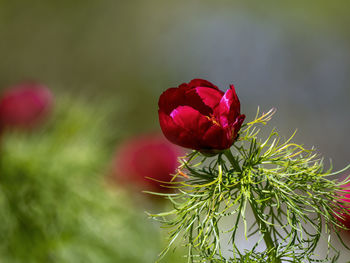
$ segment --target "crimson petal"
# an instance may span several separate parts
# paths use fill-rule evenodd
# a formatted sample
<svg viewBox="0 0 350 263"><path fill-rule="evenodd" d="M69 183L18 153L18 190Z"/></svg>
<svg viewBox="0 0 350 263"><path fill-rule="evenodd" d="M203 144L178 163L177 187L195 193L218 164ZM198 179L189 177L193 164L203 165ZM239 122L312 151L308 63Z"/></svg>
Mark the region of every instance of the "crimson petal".
<svg viewBox="0 0 350 263"><path fill-rule="evenodd" d="M175 124L172 118L162 111L160 110L158 111L159 115L159 120L162 131L166 138L173 143L184 147L188 147L186 142L183 142L179 141L179 134L181 131L183 129L176 124Z"/></svg>
<svg viewBox="0 0 350 263"><path fill-rule="evenodd" d="M194 79L192 80L191 80L189 84L188 84L190 88L201 87L208 87L213 88L217 90L219 90L217 86L216 86L210 82L206 80L202 79Z"/></svg>
<svg viewBox="0 0 350 263"><path fill-rule="evenodd" d="M235 121L232 125L232 139L235 140L241 127L243 122L245 119L245 115L243 114L237 117Z"/></svg>
<svg viewBox="0 0 350 263"><path fill-rule="evenodd" d="M196 133L196 135L202 135L202 132L206 131L208 127L212 125L212 123L207 117L202 115L200 112L193 108L188 106L180 106L175 109L174 109L170 115L170 116L176 124L180 126L184 129L190 132Z"/></svg>
<svg viewBox="0 0 350 263"><path fill-rule="evenodd" d="M218 107L215 110L214 114L217 118L222 126L226 127L233 123L240 113L240 103L237 96L233 85L230 85L230 89L227 90L223 97L222 97Z"/></svg>
<svg viewBox="0 0 350 263"><path fill-rule="evenodd" d="M219 104L224 94L222 91L206 87L199 87L195 88L195 90L198 95L207 106L214 110Z"/></svg>
<svg viewBox="0 0 350 263"><path fill-rule="evenodd" d="M162 131L166 138L173 143L180 146L187 148L193 148L193 145L199 145L199 141L197 137L192 135L193 134L189 133L180 126L175 123L172 118L163 112L159 110L159 120Z"/></svg>
<svg viewBox="0 0 350 263"><path fill-rule="evenodd" d="M203 135L209 128L213 124L207 117L202 115L199 111L188 106L180 106L174 109L170 115L175 124L181 128L180 132L182 137L190 139L190 143L192 147L199 148L198 142ZM183 139L179 139L180 142ZM186 142L187 145L187 139Z"/></svg>
<svg viewBox="0 0 350 263"><path fill-rule="evenodd" d="M203 140L202 144L204 149L214 149L221 150L229 148L232 144L233 140L232 143L229 138L228 138L225 130L221 127L217 125L212 125L206 132L203 136L202 139Z"/></svg>
<svg viewBox="0 0 350 263"><path fill-rule="evenodd" d="M189 84L184 83L179 86L179 88L171 88L162 93L159 99L158 105L160 109L164 111L168 115L175 109L179 106L189 106L197 110L204 115L209 115L213 113L213 111L211 107L205 103L199 95L194 88L190 88ZM214 88L213 90L217 91Z"/></svg>
<svg viewBox="0 0 350 263"><path fill-rule="evenodd" d="M161 94L161 95L158 102L159 109L163 111L167 114L170 114L172 110L179 106L181 102L185 102L185 93L184 89L174 88L169 88Z"/></svg>

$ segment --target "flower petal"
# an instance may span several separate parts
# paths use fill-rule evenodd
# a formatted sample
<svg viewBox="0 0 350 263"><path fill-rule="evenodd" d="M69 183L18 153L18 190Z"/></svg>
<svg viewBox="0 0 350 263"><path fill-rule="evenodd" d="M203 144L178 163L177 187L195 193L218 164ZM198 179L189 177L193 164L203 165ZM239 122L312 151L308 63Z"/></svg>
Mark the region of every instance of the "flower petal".
<svg viewBox="0 0 350 263"><path fill-rule="evenodd" d="M208 116L213 113L213 111L211 107L205 103L205 102L199 95L196 90L198 90L195 88L193 89L188 89L185 93L185 102L183 105L189 106L194 109L195 109L201 113L203 115ZM211 89L211 90L215 91L214 89L208 88L206 89Z"/></svg>
<svg viewBox="0 0 350 263"><path fill-rule="evenodd" d="M178 135L182 129L177 125L174 123L173 119L164 112L160 110L158 111L159 117L159 122L163 133L168 140L176 144L178 144Z"/></svg>
<svg viewBox="0 0 350 263"><path fill-rule="evenodd" d="M224 94L222 91L211 88L205 87L199 87L195 88L195 90L198 95L204 103L212 109L214 110L219 104Z"/></svg>
<svg viewBox="0 0 350 263"><path fill-rule="evenodd" d="M161 95L158 102L159 109L169 115L173 109L174 109L180 105L185 102L185 90L182 88L169 88L161 94Z"/></svg>
<svg viewBox="0 0 350 263"><path fill-rule="evenodd" d="M233 85L230 85L230 89L227 90L223 97L222 97L218 107L214 110L214 114L215 116L223 127L226 127L233 123L240 113L240 104L239 100L237 96Z"/></svg>
<svg viewBox="0 0 350 263"><path fill-rule="evenodd" d="M213 125L206 131L202 138L202 141L203 149L210 150L212 149L221 150L229 148L232 144L233 143L227 135L225 130L221 127L217 125Z"/></svg>
<svg viewBox="0 0 350 263"><path fill-rule="evenodd" d="M202 136L205 131L212 125L213 125L211 121L205 116L203 116L200 112L193 108L188 106L180 106L175 109L174 109L170 115L174 122L175 123L181 127L189 132L194 134L196 136Z"/></svg>
<svg viewBox="0 0 350 263"><path fill-rule="evenodd" d="M245 115L243 114L237 117L235 121L232 125L231 130L231 136L232 140L236 140L238 133L240 129L245 118Z"/></svg>
<svg viewBox="0 0 350 263"><path fill-rule="evenodd" d="M194 79L192 80L191 80L189 84L188 84L190 88L203 87L207 87L212 88L218 90L219 90L217 86L216 86L210 82L206 80L202 79Z"/></svg>
<svg viewBox="0 0 350 263"><path fill-rule="evenodd" d="M213 113L213 109L218 105L224 93L220 90L214 85L208 81L201 79L194 79L188 84L183 84L178 87L185 90L186 103L182 105L187 105L197 110L204 115L208 116Z"/></svg>
<svg viewBox="0 0 350 263"><path fill-rule="evenodd" d="M162 93L159 99L158 105L160 109L169 115L171 112L179 106L189 106L197 110L204 115L209 115L213 113L213 111L211 107L205 103L196 91L196 89L192 88L187 84L183 83L177 88L171 88ZM213 90L217 91L214 88Z"/></svg>
<svg viewBox="0 0 350 263"><path fill-rule="evenodd" d="M195 149L199 149L200 145L200 138L197 134L196 129L199 127L206 128L202 126L204 125L205 127L204 120L198 117L192 118L188 115L186 111L181 113L181 108L185 107L186 108L191 108L187 106L181 106L174 110L172 116L174 116L176 121L174 121L172 117L168 115L161 111L159 111L159 120L161 128L166 138L173 143L183 147ZM195 125L195 122L198 118L202 120ZM192 127L188 127L188 122L192 122ZM198 111L191 109L196 112L200 115ZM191 121L187 119L185 118L190 118ZM203 115L202 118L206 119Z"/></svg>

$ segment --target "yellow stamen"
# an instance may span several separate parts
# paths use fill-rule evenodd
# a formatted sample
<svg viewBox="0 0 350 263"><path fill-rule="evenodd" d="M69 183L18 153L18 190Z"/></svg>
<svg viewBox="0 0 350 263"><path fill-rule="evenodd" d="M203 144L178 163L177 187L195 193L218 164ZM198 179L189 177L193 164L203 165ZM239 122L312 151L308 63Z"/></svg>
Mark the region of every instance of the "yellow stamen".
<svg viewBox="0 0 350 263"><path fill-rule="evenodd" d="M209 120L214 124L218 126L221 126L213 115L214 114L210 114L210 116L206 116L207 119L208 117L208 121Z"/></svg>

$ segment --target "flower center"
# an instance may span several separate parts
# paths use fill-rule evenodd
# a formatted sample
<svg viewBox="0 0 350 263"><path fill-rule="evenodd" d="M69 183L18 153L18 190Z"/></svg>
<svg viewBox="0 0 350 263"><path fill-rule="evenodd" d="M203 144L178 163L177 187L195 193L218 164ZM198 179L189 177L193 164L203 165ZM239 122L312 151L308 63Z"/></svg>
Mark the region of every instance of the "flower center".
<svg viewBox="0 0 350 263"><path fill-rule="evenodd" d="M218 126L221 127L221 126L217 120L216 119L214 115L212 114L211 114L208 116L205 117L213 123L213 124Z"/></svg>

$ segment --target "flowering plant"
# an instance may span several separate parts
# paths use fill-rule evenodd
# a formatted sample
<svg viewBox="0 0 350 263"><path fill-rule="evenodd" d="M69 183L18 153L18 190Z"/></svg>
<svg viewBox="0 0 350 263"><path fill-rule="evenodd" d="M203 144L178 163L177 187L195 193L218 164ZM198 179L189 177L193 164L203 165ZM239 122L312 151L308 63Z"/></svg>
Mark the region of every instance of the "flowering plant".
<svg viewBox="0 0 350 263"><path fill-rule="evenodd" d="M178 164L178 157L183 154L182 149L172 144L165 139L164 136L156 134L147 134L131 138L120 145L113 161L112 177L116 180L117 183L134 187L139 189L156 191L161 192L169 192L172 188L164 186L174 178L170 175L175 172Z"/></svg>
<svg viewBox="0 0 350 263"><path fill-rule="evenodd" d="M48 88L42 84L31 82L21 83L11 87L2 93L0 100L0 126L1 130L6 129L28 129L33 128L42 122L49 114L53 105L53 96Z"/></svg>
<svg viewBox="0 0 350 263"><path fill-rule="evenodd" d="M172 202L173 210L158 214L149 214L169 228L169 244L161 254L161 258L177 240L188 248L187 262L336 262L339 254L330 243L331 232L338 233L338 229L345 227L334 215L335 210L339 214L349 214L344 199L340 198L341 185L348 183L348 179L339 182L329 177L338 173L325 170L323 162L314 151L292 142L294 135L284 141L275 129L264 139L259 138L260 126L266 124L274 114L274 110L259 115L259 110L254 120L243 125L244 115L240 115L239 102L232 85L226 93L221 92L212 84L203 80L194 80L189 83L165 91L161 96L159 102L159 118L161 127L166 137L174 143L195 150L182 159L176 176L184 179L173 183L178 189L178 193L164 195ZM327 240L329 250L322 259L315 251L321 239ZM238 239L248 241L249 249L243 249Z"/></svg>

